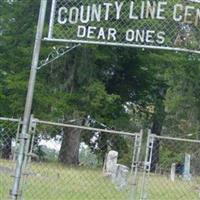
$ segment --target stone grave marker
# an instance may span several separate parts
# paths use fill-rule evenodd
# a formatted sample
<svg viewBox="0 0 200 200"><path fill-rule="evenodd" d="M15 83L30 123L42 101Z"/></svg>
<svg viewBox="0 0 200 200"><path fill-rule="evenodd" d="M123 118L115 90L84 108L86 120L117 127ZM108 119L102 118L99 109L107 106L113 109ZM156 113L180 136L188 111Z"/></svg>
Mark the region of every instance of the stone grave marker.
<svg viewBox="0 0 200 200"><path fill-rule="evenodd" d="M127 186L128 178L129 168L127 166L119 164L117 164L117 167L115 176L112 181L116 184L117 188L118 189L120 190Z"/></svg>
<svg viewBox="0 0 200 200"><path fill-rule="evenodd" d="M172 163L171 167L171 171L170 178L173 183L175 181L176 169L176 163Z"/></svg>
<svg viewBox="0 0 200 200"><path fill-rule="evenodd" d="M104 171L105 176L111 177L111 178L115 177L117 165L118 153L117 151L116 151L113 150L109 151L106 157L103 171Z"/></svg>
<svg viewBox="0 0 200 200"><path fill-rule="evenodd" d="M190 154L186 153L185 156L184 168L183 177L184 180L189 181L191 180L190 166L191 156Z"/></svg>

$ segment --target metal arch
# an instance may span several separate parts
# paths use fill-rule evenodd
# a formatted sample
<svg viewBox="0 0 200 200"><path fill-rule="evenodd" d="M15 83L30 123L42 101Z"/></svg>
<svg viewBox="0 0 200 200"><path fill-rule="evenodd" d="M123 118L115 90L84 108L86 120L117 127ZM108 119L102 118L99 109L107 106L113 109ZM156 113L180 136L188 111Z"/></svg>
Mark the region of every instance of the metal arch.
<svg viewBox="0 0 200 200"><path fill-rule="evenodd" d="M44 65L45 66L61 57L72 50L81 45L82 44L77 44L70 47L71 46L65 46L55 47L54 45L53 50L50 54L49 52L49 54L45 60L40 61L39 66L38 65L37 70L41 69Z"/></svg>

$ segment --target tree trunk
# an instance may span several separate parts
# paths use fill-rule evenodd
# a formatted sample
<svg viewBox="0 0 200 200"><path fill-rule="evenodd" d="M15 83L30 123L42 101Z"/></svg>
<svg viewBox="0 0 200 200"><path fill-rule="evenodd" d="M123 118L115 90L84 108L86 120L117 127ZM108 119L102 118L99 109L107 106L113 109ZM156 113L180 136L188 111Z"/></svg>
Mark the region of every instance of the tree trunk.
<svg viewBox="0 0 200 200"><path fill-rule="evenodd" d="M2 158L5 159L10 159L11 153L12 155L11 149L12 141L12 137L7 136L4 140L3 142L2 151Z"/></svg>
<svg viewBox="0 0 200 200"><path fill-rule="evenodd" d="M58 161L64 164L69 165L78 165L79 163L79 157L80 137L81 129L69 128L64 128L64 132L62 138L62 142L61 147L58 158ZM79 54L75 53L71 55L66 60L64 75L65 80L63 86L62 84L62 89L70 94L71 94L79 88L77 71L79 62L78 61L78 55ZM78 114L76 109L73 114L72 112L71 115L73 115L73 119L75 119L80 118L79 113ZM79 124L76 125L82 125L83 121L84 120L77 120L75 121ZM66 120L70 116L66 114L65 119Z"/></svg>
<svg viewBox="0 0 200 200"><path fill-rule="evenodd" d="M67 165L78 165L79 163L79 155L80 137L80 132L82 132L78 129L70 128L64 128L63 138L62 141L61 148L59 154L59 162L60 162Z"/></svg>
<svg viewBox="0 0 200 200"><path fill-rule="evenodd" d="M163 123L165 118L165 112L164 103L161 99L160 101L157 105L153 118L153 122L151 130L151 134L152 133L156 135L161 135ZM157 164L159 163L159 153L160 143L159 139L155 139L154 142L153 147L152 154L151 169L150 167L151 172L155 172Z"/></svg>

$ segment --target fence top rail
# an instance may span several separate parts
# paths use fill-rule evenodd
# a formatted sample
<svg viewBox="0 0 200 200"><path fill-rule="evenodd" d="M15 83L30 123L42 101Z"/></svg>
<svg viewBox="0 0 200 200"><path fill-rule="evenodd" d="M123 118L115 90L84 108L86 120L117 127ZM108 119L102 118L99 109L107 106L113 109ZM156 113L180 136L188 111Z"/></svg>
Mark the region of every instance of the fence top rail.
<svg viewBox="0 0 200 200"><path fill-rule="evenodd" d="M21 118L15 119L17 118L12 118L0 117L0 121L5 121L16 122L20 122L21 120Z"/></svg>
<svg viewBox="0 0 200 200"><path fill-rule="evenodd" d="M69 124L59 123L47 121L39 120L40 119L35 119L35 122L38 123L47 125L60 126L60 127L75 128L80 129L93 131L100 132L109 133L116 134L120 135L133 136L141 135L141 133L133 133L121 131L110 130L106 129L93 128L91 127L81 126Z"/></svg>
<svg viewBox="0 0 200 200"><path fill-rule="evenodd" d="M194 143L200 143L200 140L189 139L185 138L180 138L165 136L159 136L154 134L150 134L152 137L160 139L172 140L177 141L189 142Z"/></svg>

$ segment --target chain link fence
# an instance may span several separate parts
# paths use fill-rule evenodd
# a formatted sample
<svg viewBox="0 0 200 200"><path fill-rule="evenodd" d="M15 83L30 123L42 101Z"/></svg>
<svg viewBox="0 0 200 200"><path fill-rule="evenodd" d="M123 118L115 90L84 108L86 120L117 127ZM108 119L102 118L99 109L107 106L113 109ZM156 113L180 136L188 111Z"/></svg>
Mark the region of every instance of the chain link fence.
<svg viewBox="0 0 200 200"><path fill-rule="evenodd" d="M14 174L15 161L17 153L17 149L19 133L21 122L21 121L22 120L18 119L0 118L0 199L5 200L9 199L9 192L11 188L12 182L12 177Z"/></svg>
<svg viewBox="0 0 200 200"><path fill-rule="evenodd" d="M160 1L147 0L145 1L112 1L106 2L102 0L91 1L87 0L81 1L52 0L52 7L49 26L49 33L46 40L64 42L74 42L100 44L141 47L152 48L161 48L174 50L199 51L199 42L200 38L199 29L200 12L199 7L199 1L191 0L186 1L182 0Z"/></svg>
<svg viewBox="0 0 200 200"><path fill-rule="evenodd" d="M30 139L29 156L23 175L23 185L22 183L23 198L27 200L39 199L42 200L64 200L69 199L71 200L86 199L90 200L109 199L113 200L132 199L131 194L135 177L135 164L139 158L139 151L141 140L141 133L128 133L111 130L106 130L81 126L59 123L53 123L36 120L37 125Z"/></svg>
<svg viewBox="0 0 200 200"><path fill-rule="evenodd" d="M22 180L18 197L19 200L33 200L37 199L42 200L80 200L110 199L129 200L189 200L200 200L200 180L199 176L200 172L200 140L194 140L159 136L149 133L147 138L145 134L142 141L142 132L138 133L131 133L81 126L79 122L71 124L48 122L31 118L30 135L25 142L23 168L21 176ZM0 199L5 200L11 199L9 193L12 188L15 164L17 158L20 135L21 120L16 119L0 118Z"/></svg>
<svg viewBox="0 0 200 200"><path fill-rule="evenodd" d="M141 194L141 199L147 199L172 200L196 200L200 199L200 141L196 140L185 139L177 138L173 138L149 134L148 138L145 170L143 176L143 190Z"/></svg>

